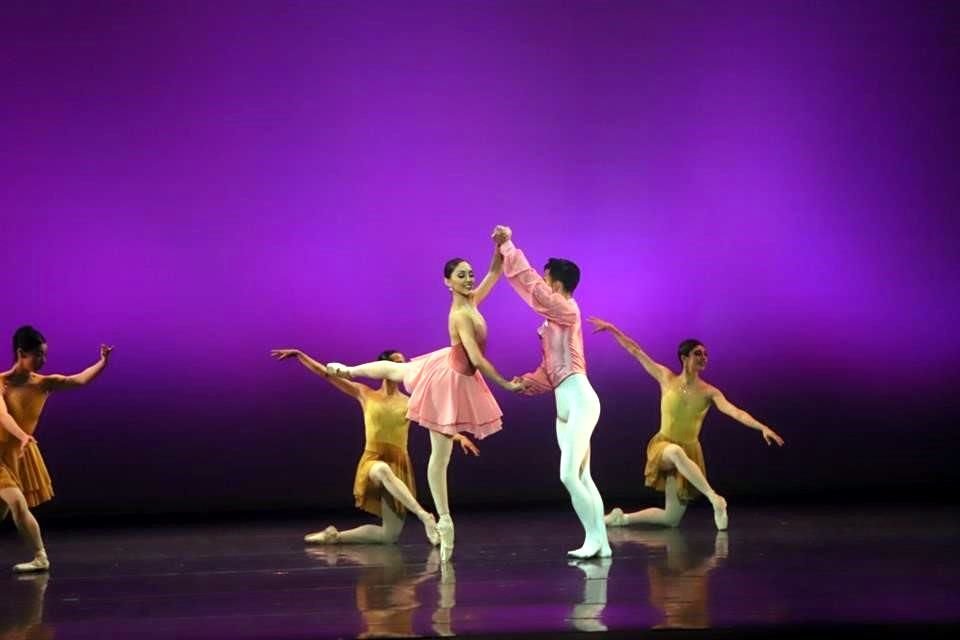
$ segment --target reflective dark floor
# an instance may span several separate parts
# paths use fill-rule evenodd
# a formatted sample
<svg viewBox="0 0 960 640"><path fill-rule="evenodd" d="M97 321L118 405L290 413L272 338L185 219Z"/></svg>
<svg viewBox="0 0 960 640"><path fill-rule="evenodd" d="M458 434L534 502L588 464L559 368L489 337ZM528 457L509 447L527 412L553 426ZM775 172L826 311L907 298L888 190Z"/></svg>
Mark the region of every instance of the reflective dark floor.
<svg viewBox="0 0 960 640"><path fill-rule="evenodd" d="M699 636L781 636L836 627L895 631L897 636L949 635L960 616L960 523L948 509L743 509L731 511L731 531L717 534L708 510L699 505L676 530L612 529L613 559L569 563L563 553L580 542L572 512L458 515L455 561L442 569L435 551L420 540L421 529L410 522L398 546L336 546L304 548L302 533L320 528L328 522L284 522L110 530L55 530L46 535L54 571L48 576L0 578L0 638L298 638L475 635L498 637L537 634L547 637L603 632L623 637L652 629L677 628ZM8 520L0 531L0 561L7 565L27 559Z"/></svg>

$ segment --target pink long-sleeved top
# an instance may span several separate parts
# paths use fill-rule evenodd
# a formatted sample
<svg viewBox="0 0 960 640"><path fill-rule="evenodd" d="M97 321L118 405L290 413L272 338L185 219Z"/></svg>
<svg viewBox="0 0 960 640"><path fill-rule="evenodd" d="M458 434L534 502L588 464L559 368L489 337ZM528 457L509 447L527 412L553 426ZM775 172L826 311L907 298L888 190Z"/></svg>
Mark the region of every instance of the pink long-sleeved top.
<svg viewBox="0 0 960 640"><path fill-rule="evenodd" d="M522 375L529 385L525 393L530 395L544 393L555 389L564 379L575 373L586 373L580 309L575 300L552 291L539 274L532 268L521 250L508 240L499 247L504 260L504 273L511 285L525 302L537 313L545 318L545 322L539 329L543 357L539 367L535 371Z"/></svg>

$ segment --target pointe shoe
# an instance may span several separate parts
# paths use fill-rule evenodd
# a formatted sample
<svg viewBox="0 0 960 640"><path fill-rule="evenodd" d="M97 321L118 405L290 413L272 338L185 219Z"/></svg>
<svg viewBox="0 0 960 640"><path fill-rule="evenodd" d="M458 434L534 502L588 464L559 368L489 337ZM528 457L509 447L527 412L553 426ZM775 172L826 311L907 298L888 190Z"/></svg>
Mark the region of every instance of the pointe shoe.
<svg viewBox="0 0 960 640"><path fill-rule="evenodd" d="M424 525L427 538L431 545L435 547L440 545L440 536L438 532L438 526L433 514L428 514L428 518Z"/></svg>
<svg viewBox="0 0 960 640"><path fill-rule="evenodd" d="M440 554L442 563L449 562L452 556L455 540L454 525L452 519L448 514L441 516L437 526L437 531L440 543Z"/></svg>
<svg viewBox="0 0 960 640"><path fill-rule="evenodd" d="M38 552L33 560L29 562L17 564L12 568L15 573L27 573L44 572L49 571L50 563L45 551L42 550Z"/></svg>
<svg viewBox="0 0 960 640"><path fill-rule="evenodd" d="M339 541L339 533L335 527L331 525L322 531L308 534L304 536L304 541L309 544L337 544Z"/></svg>
<svg viewBox="0 0 960 640"><path fill-rule="evenodd" d="M350 379L352 377L350 374L350 368L342 363L330 362L325 365L326 368L329 374L338 377Z"/></svg>
<svg viewBox="0 0 960 640"><path fill-rule="evenodd" d="M617 507L612 510L604 519L605 524L610 527L619 527L628 525L626 516L621 508Z"/></svg>
<svg viewBox="0 0 960 640"><path fill-rule="evenodd" d="M718 497L717 502L713 505L714 513L714 519L716 527L718 531L726 531L728 527L728 520L727 503L722 497Z"/></svg>

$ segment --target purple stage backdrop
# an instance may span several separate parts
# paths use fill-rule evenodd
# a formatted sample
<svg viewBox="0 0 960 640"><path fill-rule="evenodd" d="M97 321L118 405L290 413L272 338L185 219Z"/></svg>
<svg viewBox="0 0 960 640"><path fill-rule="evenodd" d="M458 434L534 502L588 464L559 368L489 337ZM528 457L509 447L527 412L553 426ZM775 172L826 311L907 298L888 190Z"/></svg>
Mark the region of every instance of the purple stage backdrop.
<svg viewBox="0 0 960 640"><path fill-rule="evenodd" d="M958 223L958 20L949 2L514 2L6 2L0 10L0 153L4 296L0 334L34 323L50 340L49 372L74 372L94 361L100 341L117 345L111 368L93 386L52 398L37 434L59 493L52 510L174 510L349 506L354 467L363 443L357 404L297 365L270 361L271 347L300 347L322 360L363 361L390 347L414 355L446 345L448 295L440 276L445 259L462 255L483 272L491 255L490 230L504 222L537 267L552 255L574 259L584 271L577 297L585 314L610 318L671 367L679 340L696 336L711 348L707 379L786 438L785 449L768 449L756 433L714 413L702 433L710 477L722 493L764 496L825 492L844 497L908 488L928 494L957 486L951 435L957 407ZM496 392L505 414L505 430L483 442L479 460L455 459L450 471L453 505L566 499L558 479L552 397L518 398ZM594 473L609 502L650 503L656 498L641 487L645 443L658 426L658 389L639 366L606 335L585 338L590 375L604 405L592 453ZM504 283L483 308L490 327L489 357L505 375L526 372L538 364L537 318ZM425 504L426 433L413 426L411 445Z"/></svg>

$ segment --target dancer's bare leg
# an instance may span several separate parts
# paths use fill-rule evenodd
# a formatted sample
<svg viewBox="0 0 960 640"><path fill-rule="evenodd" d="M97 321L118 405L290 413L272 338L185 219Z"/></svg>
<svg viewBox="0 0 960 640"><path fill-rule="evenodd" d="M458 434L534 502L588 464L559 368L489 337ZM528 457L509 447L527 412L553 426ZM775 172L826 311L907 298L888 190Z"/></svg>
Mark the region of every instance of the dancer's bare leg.
<svg viewBox="0 0 960 640"><path fill-rule="evenodd" d="M389 465L378 460L371 467L369 472L370 478L374 480L407 509L411 513L421 521L424 526L426 535L431 544L435 546L439 544L436 519L419 504L405 483L397 477Z"/></svg>
<svg viewBox="0 0 960 640"><path fill-rule="evenodd" d="M727 504L725 499L715 492L700 469L679 446L671 444L666 446L662 455L660 468L665 471L673 471L682 475L712 503L715 523L718 530L726 530L728 525ZM665 526L677 526L685 510L685 506L676 499L676 479L668 476L667 480L665 509L646 509L629 515L616 508L604 519L611 526L621 526L627 524L657 524Z"/></svg>
<svg viewBox="0 0 960 640"><path fill-rule="evenodd" d="M713 507L715 524L718 530L726 530L728 525L727 504L725 499L714 491L701 470L686 454L681 447L671 444L665 447L662 458L662 464L668 468L672 466L709 500Z"/></svg>
<svg viewBox="0 0 960 640"><path fill-rule="evenodd" d="M352 379L360 377L381 380L390 380L398 383L403 382L404 376L409 363L400 363L387 360L363 363L352 367L339 363L333 362L326 364L327 370L333 375Z"/></svg>
<svg viewBox="0 0 960 640"><path fill-rule="evenodd" d="M30 562L14 565L14 571L22 573L48 570L50 565L44 547L38 523L28 507L24 496L21 490L17 488L0 489L0 499L12 515L14 522L22 536L31 546L34 552L34 559Z"/></svg>
<svg viewBox="0 0 960 640"><path fill-rule="evenodd" d="M396 542L402 532L404 521L403 517L394 512L390 505L390 501L385 498L381 498L382 525L364 525L341 532L331 525L321 532L312 533L305 536L305 541L314 544L392 544Z"/></svg>
<svg viewBox="0 0 960 640"><path fill-rule="evenodd" d="M441 561L445 563L451 559L455 539L453 523L450 512L448 495L447 472L453 446L453 441L451 437L430 430L431 452L428 464L428 482L438 515L438 533L440 538L441 552Z"/></svg>
<svg viewBox="0 0 960 640"><path fill-rule="evenodd" d="M679 500L676 475L671 474L666 478L665 489L665 508L649 508L631 513L625 513L619 508L615 508L605 517L605 521L608 526L624 526L638 524L654 525L672 527L678 526L686 510L686 505Z"/></svg>

